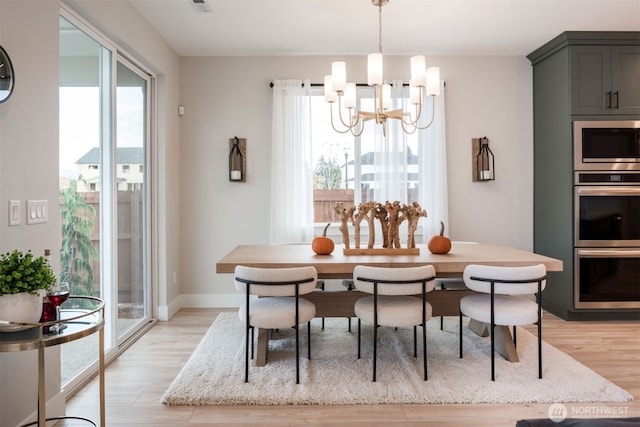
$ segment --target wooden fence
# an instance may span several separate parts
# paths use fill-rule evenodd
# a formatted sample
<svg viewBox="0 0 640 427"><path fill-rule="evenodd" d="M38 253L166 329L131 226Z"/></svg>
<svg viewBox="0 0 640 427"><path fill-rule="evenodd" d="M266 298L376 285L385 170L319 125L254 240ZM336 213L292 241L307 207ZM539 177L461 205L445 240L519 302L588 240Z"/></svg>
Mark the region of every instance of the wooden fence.
<svg viewBox="0 0 640 427"><path fill-rule="evenodd" d="M144 303L144 269L143 265L144 255L144 218L143 195L141 190L117 191L117 252L118 256L117 263L117 286L119 303ZM95 208L94 227L90 237L93 245L100 253L100 192L81 192L80 194L86 204ZM97 294L100 290L100 259L92 262Z"/></svg>

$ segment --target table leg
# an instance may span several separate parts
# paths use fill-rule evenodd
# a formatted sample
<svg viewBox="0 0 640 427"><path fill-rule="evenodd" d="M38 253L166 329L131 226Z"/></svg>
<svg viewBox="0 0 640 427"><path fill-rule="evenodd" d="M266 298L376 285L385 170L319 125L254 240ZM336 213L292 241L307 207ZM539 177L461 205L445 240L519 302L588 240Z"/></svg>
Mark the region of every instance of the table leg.
<svg viewBox="0 0 640 427"><path fill-rule="evenodd" d="M102 427L106 426L105 411L105 383L104 348L104 328L101 328L99 332L99 371L100 393L100 426Z"/></svg>
<svg viewBox="0 0 640 427"><path fill-rule="evenodd" d="M495 328L495 338L496 352L508 360L514 363L519 362L519 360L510 330L508 326L497 325ZM469 322L469 327L474 333L484 337L488 336L490 328L488 324L480 322L472 318Z"/></svg>
<svg viewBox="0 0 640 427"><path fill-rule="evenodd" d="M39 347L38 350L38 427L46 427L46 398L45 375L45 351L44 347Z"/></svg>
<svg viewBox="0 0 640 427"><path fill-rule="evenodd" d="M268 346L268 342L272 331L268 329L258 328L258 336L256 352L255 359L255 366L265 366L266 362Z"/></svg>

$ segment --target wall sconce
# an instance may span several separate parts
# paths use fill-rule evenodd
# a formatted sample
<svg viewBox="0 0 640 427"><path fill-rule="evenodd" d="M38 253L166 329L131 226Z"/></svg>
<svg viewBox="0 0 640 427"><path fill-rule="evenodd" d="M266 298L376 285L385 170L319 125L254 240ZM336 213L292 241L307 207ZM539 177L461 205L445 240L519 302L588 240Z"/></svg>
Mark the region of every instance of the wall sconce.
<svg viewBox="0 0 640 427"><path fill-rule="evenodd" d="M480 138L472 138L472 182L483 181L488 181L495 180L495 169L494 156L489 147L489 140L485 137Z"/></svg>
<svg viewBox="0 0 640 427"><path fill-rule="evenodd" d="M229 156L229 180L235 182L246 182L246 162L245 158L246 154L246 139L235 137L229 140L230 149Z"/></svg>

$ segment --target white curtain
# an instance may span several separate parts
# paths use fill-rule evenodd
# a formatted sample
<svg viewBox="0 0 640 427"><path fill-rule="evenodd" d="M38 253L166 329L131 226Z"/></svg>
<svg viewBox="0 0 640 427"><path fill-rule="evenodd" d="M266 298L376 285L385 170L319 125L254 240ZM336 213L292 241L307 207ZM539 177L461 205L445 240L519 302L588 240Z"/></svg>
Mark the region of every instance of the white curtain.
<svg viewBox="0 0 640 427"><path fill-rule="evenodd" d="M413 135L405 134L398 120L387 120L386 138L384 138L382 126L377 126L367 123L368 126L375 126L375 148L374 163L375 179L374 200L381 202L397 200L402 203L410 203L415 200L407 200L407 189L410 178L411 167L408 161L409 138L418 138L418 193L417 200L427 212L427 218L420 221L423 235L425 240L440 231L440 220L448 228L447 169L445 119L445 99L444 82L441 82L440 96L435 97L435 102L432 109L432 98L425 96L423 100L423 110L419 125L423 127L430 121L433 110L435 114L432 125L424 130L419 130ZM392 88L392 109L403 109L403 81L394 81ZM404 111L409 110L408 106L404 104Z"/></svg>
<svg viewBox="0 0 640 427"><path fill-rule="evenodd" d="M313 239L313 172L310 125L311 103L309 91L309 81L293 80L275 80L273 88L273 110L271 164L271 188L270 243L286 243L309 242Z"/></svg>
<svg viewBox="0 0 640 427"><path fill-rule="evenodd" d="M419 153L420 179L419 189L421 206L427 211L427 220L421 220L423 234L426 240L431 236L440 232L440 221L444 222L445 226L449 231L448 216L447 161L446 152L445 107L445 83L441 80L440 87L440 96L435 97L434 109L435 113L433 124L426 130L420 131L420 149ZM425 97L424 102L428 109L425 113L431 113L431 98ZM430 114L425 114L425 122L430 118Z"/></svg>
<svg viewBox="0 0 640 427"><path fill-rule="evenodd" d="M375 126L374 143L374 171L375 175L374 194L374 200L383 203L387 201L397 201L407 204L407 185L408 175L407 148L407 136L403 131L401 125L398 120L387 120L386 139L383 134L383 127L369 122L365 126ZM402 80L394 80L392 87L392 110L403 108L402 96L403 84Z"/></svg>

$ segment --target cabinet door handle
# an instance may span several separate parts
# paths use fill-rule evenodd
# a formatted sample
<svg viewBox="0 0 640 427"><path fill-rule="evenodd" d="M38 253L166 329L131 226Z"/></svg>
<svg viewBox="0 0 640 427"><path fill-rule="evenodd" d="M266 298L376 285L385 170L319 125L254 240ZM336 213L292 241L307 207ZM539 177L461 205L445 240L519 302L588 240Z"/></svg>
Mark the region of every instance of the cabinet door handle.
<svg viewBox="0 0 640 427"><path fill-rule="evenodd" d="M619 91L615 91L614 93L615 97L615 107L612 108L618 109L619 107Z"/></svg>
<svg viewBox="0 0 640 427"><path fill-rule="evenodd" d="M612 93L613 92L609 91L606 93L607 97L607 104L606 108L611 109L612 107Z"/></svg>

